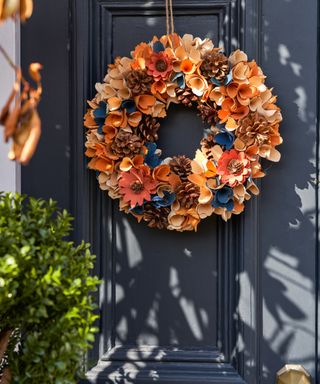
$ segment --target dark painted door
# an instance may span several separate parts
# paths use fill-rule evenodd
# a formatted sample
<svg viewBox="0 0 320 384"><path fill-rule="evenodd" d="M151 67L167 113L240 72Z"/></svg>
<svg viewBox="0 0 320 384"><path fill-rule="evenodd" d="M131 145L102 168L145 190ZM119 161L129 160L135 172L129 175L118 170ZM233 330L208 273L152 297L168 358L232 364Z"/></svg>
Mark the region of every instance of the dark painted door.
<svg viewBox="0 0 320 384"><path fill-rule="evenodd" d="M36 1L34 19L22 30L22 52L23 64L34 58L44 63L44 98L41 105L44 133L37 156L22 173L22 190L33 195L57 198L60 205L71 209L76 217L74 238L90 240L97 255L97 271L104 279L99 296L101 330L89 359L88 381L94 383L257 383L270 384L275 382L275 373L286 363L302 363L312 376L314 384L318 382L318 217L318 70L317 63L318 41L317 33L318 17L317 0L174 0L175 23L178 34L191 33L202 38L209 37L218 45L223 45L228 53L235 48L242 48L261 65L278 95L284 118L281 129L285 142L281 147L283 157L280 164L268 169L268 176L263 180L261 196L249 203L245 213L226 224L218 218L211 218L201 225L195 234L162 232L150 229L122 214L98 188L94 175L87 170L83 154L84 134L82 119L85 108L84 100L93 96L95 82L101 80L109 63L118 55L127 55L137 43L165 33L164 1L128 0L48 0ZM161 126L160 145L169 155L185 153L192 156L203 130L195 111L171 107L170 115ZM182 133L187 140L179 141Z"/></svg>

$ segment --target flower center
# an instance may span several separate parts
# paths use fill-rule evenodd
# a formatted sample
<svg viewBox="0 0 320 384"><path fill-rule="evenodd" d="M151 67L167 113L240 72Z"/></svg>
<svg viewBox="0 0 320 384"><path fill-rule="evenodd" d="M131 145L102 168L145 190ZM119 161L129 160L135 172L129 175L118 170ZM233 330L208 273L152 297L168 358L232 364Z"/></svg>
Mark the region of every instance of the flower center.
<svg viewBox="0 0 320 384"><path fill-rule="evenodd" d="M256 136L256 139L259 145L261 145L268 142L268 136L266 134L262 133L258 133Z"/></svg>
<svg viewBox="0 0 320 384"><path fill-rule="evenodd" d="M143 184L138 181L136 181L132 183L130 187L133 192L137 194L141 192L144 188Z"/></svg>
<svg viewBox="0 0 320 384"><path fill-rule="evenodd" d="M239 160L235 159L231 159L229 163L228 162L227 170L232 174L241 174L243 170L244 166Z"/></svg>
<svg viewBox="0 0 320 384"><path fill-rule="evenodd" d="M164 59L160 59L158 60L157 61L155 66L157 70L157 71L162 72L166 71L168 67L168 66L165 60Z"/></svg>

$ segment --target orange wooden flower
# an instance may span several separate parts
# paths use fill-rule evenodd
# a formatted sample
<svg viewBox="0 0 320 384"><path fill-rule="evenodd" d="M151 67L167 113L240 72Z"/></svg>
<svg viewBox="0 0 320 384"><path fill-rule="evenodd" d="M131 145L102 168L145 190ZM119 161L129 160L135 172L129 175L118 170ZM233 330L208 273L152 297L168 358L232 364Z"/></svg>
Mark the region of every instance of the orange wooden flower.
<svg viewBox="0 0 320 384"><path fill-rule="evenodd" d="M114 160L109 157L108 154L106 146L102 144L96 143L89 147L87 148L86 153L87 156L92 158L88 165L89 168L94 170L107 172L111 173L113 171L114 167Z"/></svg>
<svg viewBox="0 0 320 384"><path fill-rule="evenodd" d="M186 83L193 93L198 96L202 96L206 91L208 88L208 84L205 78L201 75L194 73L195 74L187 75L186 78Z"/></svg>
<svg viewBox="0 0 320 384"><path fill-rule="evenodd" d="M249 176L251 171L250 165L250 161L246 157L245 152L239 152L233 149L232 150L224 152L220 158L218 163L217 174L219 174L221 178L222 183L225 183L233 187L244 182Z"/></svg>
<svg viewBox="0 0 320 384"><path fill-rule="evenodd" d="M150 95L140 95L135 97L135 102L137 106L138 109L143 113L147 115L151 115L153 111L153 108L156 102L156 98L154 96Z"/></svg>
<svg viewBox="0 0 320 384"><path fill-rule="evenodd" d="M109 113L106 119L105 124L113 127L120 128L125 128L127 125L128 121L126 113L123 109L122 111L114 111Z"/></svg>
<svg viewBox="0 0 320 384"><path fill-rule="evenodd" d="M98 128L98 124L97 123L92 115L92 110L88 110L84 117L84 126L89 129L94 129Z"/></svg>
<svg viewBox="0 0 320 384"><path fill-rule="evenodd" d="M246 116L249 112L249 108L240 104L239 103L239 102L229 97L228 97L222 102L221 106L221 110L219 110L218 115L222 123L226 123L226 128L232 131L236 129L238 125L237 122L240 118L241 119Z"/></svg>
<svg viewBox="0 0 320 384"><path fill-rule="evenodd" d="M152 49L149 44L142 42L136 46L134 52L133 50L132 57L135 59L142 58L146 60L148 60L151 56L153 52Z"/></svg>
<svg viewBox="0 0 320 384"><path fill-rule="evenodd" d="M163 52L158 52L160 53L153 53L150 58L147 62L148 74L153 76L157 81L162 79L163 80L167 80L170 75L173 69L172 62L168 55L167 54Z"/></svg>
<svg viewBox="0 0 320 384"><path fill-rule="evenodd" d="M120 175L120 182L119 180L120 191L123 196L124 201L130 203L130 206L133 208L137 205L141 206L144 201L151 201L151 194L155 193L157 185L157 183L150 175L143 171L136 169L132 168L127 172L122 172Z"/></svg>
<svg viewBox="0 0 320 384"><path fill-rule="evenodd" d="M184 231L196 231L198 225L200 221L200 218L198 212L193 208L189 209L185 208L180 208L177 210L172 210L168 216L169 228L169 229L173 229L181 232Z"/></svg>
<svg viewBox="0 0 320 384"><path fill-rule="evenodd" d="M196 65L189 59L185 59L181 62L180 67L180 69L183 73L188 74L192 74L196 69Z"/></svg>

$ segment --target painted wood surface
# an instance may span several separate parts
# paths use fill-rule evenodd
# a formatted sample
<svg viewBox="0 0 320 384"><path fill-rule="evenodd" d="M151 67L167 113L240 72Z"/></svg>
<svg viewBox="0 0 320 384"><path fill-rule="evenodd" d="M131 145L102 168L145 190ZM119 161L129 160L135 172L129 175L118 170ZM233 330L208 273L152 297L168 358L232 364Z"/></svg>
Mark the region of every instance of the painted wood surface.
<svg viewBox="0 0 320 384"><path fill-rule="evenodd" d="M260 197L251 201L245 213L226 224L216 217L201 224L198 234L160 232L150 229L118 212L117 208L99 189L94 174L86 169L82 120L86 99L94 96L94 83L102 79L108 64L118 55L126 55L138 42L151 39L154 34L165 34L165 14L163 1L146 1L48 0L44 3L36 0L36 12L32 22L23 29L23 63L33 56L44 62L45 93L41 108L45 129L39 152L28 168L23 171L22 186L24 191L37 196L53 197L75 214L75 240L85 239L91 241L97 257L96 270L105 280L98 297L100 308L100 332L88 361L90 369L86 383L226 383L271 384L275 382L275 374L286 362L303 364L317 384L318 348L318 137L319 119L318 38L317 34L318 16L317 1L277 0L174 0L176 29L179 34L190 33L202 37L209 36L228 53L235 48L242 48L261 65L278 97L284 118L281 130L285 142L280 149L283 155L281 163L274 166L267 165L268 176L262 181ZM200 120L189 111L176 107L161 126L159 143L171 155L181 153L191 154L197 146L201 128ZM179 141L182 131L189 140Z"/></svg>

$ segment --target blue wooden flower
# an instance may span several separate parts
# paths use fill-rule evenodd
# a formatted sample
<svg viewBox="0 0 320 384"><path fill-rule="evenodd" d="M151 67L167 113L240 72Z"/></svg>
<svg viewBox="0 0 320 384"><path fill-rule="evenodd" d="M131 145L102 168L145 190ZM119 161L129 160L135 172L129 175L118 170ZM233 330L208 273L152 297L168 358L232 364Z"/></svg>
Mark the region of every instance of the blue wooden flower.
<svg viewBox="0 0 320 384"><path fill-rule="evenodd" d="M179 88L184 89L186 84L185 81L185 77L183 72L179 72L177 73L173 76L172 81L177 83L179 87Z"/></svg>
<svg viewBox="0 0 320 384"><path fill-rule="evenodd" d="M127 99L122 101L121 106L122 109L126 109L127 113L132 113L136 111L136 106L135 102L131 99Z"/></svg>
<svg viewBox="0 0 320 384"><path fill-rule="evenodd" d="M152 198L152 202L155 207L158 208L163 207L167 207L171 205L175 200L176 199L176 195L175 193L171 193L167 191L165 191L163 197L156 195Z"/></svg>
<svg viewBox="0 0 320 384"><path fill-rule="evenodd" d="M154 143L146 143L145 145L148 151L145 157L145 162L149 167L154 168L160 164L161 162L161 160L159 154L156 153L157 147L158 146Z"/></svg>
<svg viewBox="0 0 320 384"><path fill-rule="evenodd" d="M105 122L106 117L108 112L108 108L106 103L102 101L99 104L99 108L93 110L93 114L95 122L98 124L98 132L99 134L103 134L102 128Z"/></svg>
<svg viewBox="0 0 320 384"><path fill-rule="evenodd" d="M217 134L215 137L215 141L222 146L226 146L224 147L228 150L232 148L234 141L235 137L234 137L233 133L226 130L222 132Z"/></svg>
<svg viewBox="0 0 320 384"><path fill-rule="evenodd" d="M219 190L216 191L214 198L212 202L212 206L215 208L225 208L229 211L232 211L234 207L233 195L233 191L232 188L228 187L224 187Z"/></svg>
<svg viewBox="0 0 320 384"><path fill-rule="evenodd" d="M157 53L158 53L165 50L164 46L163 45L160 41L157 41L153 43L153 51Z"/></svg>
<svg viewBox="0 0 320 384"><path fill-rule="evenodd" d="M232 71L229 72L229 73L222 82L213 77L210 80L212 83L218 86L227 85L231 83L232 81Z"/></svg>
<svg viewBox="0 0 320 384"><path fill-rule="evenodd" d="M136 205L134 208L130 208L130 211L138 215L142 215L144 213L145 209L144 205L146 204L144 204L140 206Z"/></svg>

